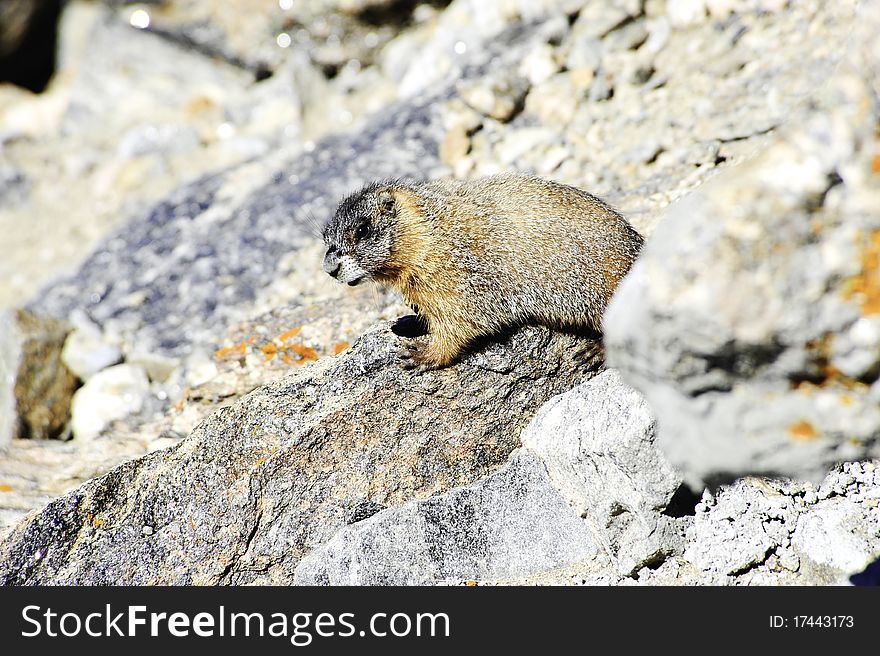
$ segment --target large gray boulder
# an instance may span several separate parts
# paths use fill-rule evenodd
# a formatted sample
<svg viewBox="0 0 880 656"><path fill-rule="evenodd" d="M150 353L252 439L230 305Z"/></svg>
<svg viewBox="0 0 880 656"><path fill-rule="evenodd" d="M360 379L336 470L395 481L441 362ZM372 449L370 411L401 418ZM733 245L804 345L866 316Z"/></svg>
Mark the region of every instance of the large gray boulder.
<svg viewBox="0 0 880 656"><path fill-rule="evenodd" d="M607 371L546 403L522 434L523 448L502 469L473 484L430 499L416 501L382 511L366 521L341 529L331 540L308 555L296 570L295 581L304 584L426 584L446 581L523 579L588 562L599 556L610 561L612 575L625 576L681 553L690 518L663 514L681 483L653 443L654 420L645 402L612 371Z"/></svg>
<svg viewBox="0 0 880 656"><path fill-rule="evenodd" d="M323 358L207 417L182 443L126 463L60 498L25 519L0 543L0 584L142 584L289 583L301 556L331 538L344 524L347 513L369 504L397 505L473 482L506 462L526 422L544 401L590 375L583 367L578 338L528 327L442 371L422 374L401 370L397 357L399 339L383 324L373 329L337 358Z"/></svg>
<svg viewBox="0 0 880 656"><path fill-rule="evenodd" d="M534 455L520 452L501 469L470 486L455 489L443 495L408 503L379 513L367 520L342 529L328 542L305 557L295 571L294 582L305 585L420 585L469 580L500 580L528 576L591 559L600 548L582 520L549 482L546 471Z"/></svg>
<svg viewBox="0 0 880 656"><path fill-rule="evenodd" d="M621 574L628 575L647 565L660 562L682 550L687 517L673 517L664 513L681 485L681 479L655 444L655 422L652 412L640 394L622 382L618 372L609 369L590 381L546 403L522 435L523 446L538 456L547 468L551 481L584 519Z"/></svg>
<svg viewBox="0 0 880 656"><path fill-rule="evenodd" d="M609 306L605 319L608 360L633 386L642 391L658 415L658 444L694 487L751 474L780 475L819 480L834 463L880 456L880 267L880 191L875 131L880 117L876 83L880 76L880 6L864 3L845 61L809 109L796 114L761 155L720 175L678 203L673 204Z"/></svg>

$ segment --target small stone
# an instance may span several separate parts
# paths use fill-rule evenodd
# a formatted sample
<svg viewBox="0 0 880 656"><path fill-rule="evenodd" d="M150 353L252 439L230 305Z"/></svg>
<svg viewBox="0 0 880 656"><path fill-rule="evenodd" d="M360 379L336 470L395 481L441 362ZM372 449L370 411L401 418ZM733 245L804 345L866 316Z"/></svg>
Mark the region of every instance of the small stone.
<svg viewBox="0 0 880 656"><path fill-rule="evenodd" d="M154 532L154 531L153 527L146 525L142 527L142 532L141 530L142 535L147 536L151 536Z"/></svg>
<svg viewBox="0 0 880 656"><path fill-rule="evenodd" d="M528 87L528 82L520 77L496 77L490 79L467 83L460 85L458 90L461 98L469 106L487 116L503 122L509 120L521 109Z"/></svg>
<svg viewBox="0 0 880 656"><path fill-rule="evenodd" d="M545 81L559 71L560 67L555 58L555 49L548 44L543 44L530 52L523 60L519 68L519 73L524 77L533 85L538 85Z"/></svg>
<svg viewBox="0 0 880 656"><path fill-rule="evenodd" d="M151 382L165 383L180 364L177 359L151 353L140 352L136 352L126 356L126 361L130 364L142 367L146 372Z"/></svg>
<svg viewBox="0 0 880 656"><path fill-rule="evenodd" d="M672 26L677 27L687 27L702 22L706 17L706 4L705 0L668 0L667 5L667 15Z"/></svg>
<svg viewBox="0 0 880 656"><path fill-rule="evenodd" d="M592 84L595 78L595 70L589 67L580 67L570 71L570 79L575 89L580 93L582 93L588 90Z"/></svg>
<svg viewBox="0 0 880 656"><path fill-rule="evenodd" d="M537 167L538 172L544 174L549 174L556 170L560 165L571 157L573 153L566 147L558 144L549 147L538 162Z"/></svg>
<svg viewBox="0 0 880 656"><path fill-rule="evenodd" d="M462 127L468 135L479 129L483 121L483 117L476 111L461 100L461 98L454 98L445 104L441 110L443 127L447 131L457 127Z"/></svg>
<svg viewBox="0 0 880 656"><path fill-rule="evenodd" d="M120 362L122 358L122 354L119 348L106 340L100 328L95 324L82 312L78 312L70 318L74 328L66 340L61 355L63 363L81 380L86 381L100 370Z"/></svg>
<svg viewBox="0 0 880 656"><path fill-rule="evenodd" d="M557 136L556 132L547 128L522 128L514 130L508 130L505 137L498 143L495 149L498 160L503 164L511 164L519 158L534 149L540 144L549 142Z"/></svg>
<svg viewBox="0 0 880 656"><path fill-rule="evenodd" d="M542 123L552 125L566 125L571 122L578 107L578 102L582 101L568 73L561 73L532 88L526 98L525 111L539 117Z"/></svg>
<svg viewBox="0 0 880 656"><path fill-rule="evenodd" d="M630 23L618 30L615 30L604 39L606 47L609 51L617 50L624 51L637 49L645 43L649 37L649 33L644 21L638 21Z"/></svg>
<svg viewBox="0 0 880 656"><path fill-rule="evenodd" d="M465 179L475 168L476 164L474 159L469 156L465 156L457 161L453 167L453 174L456 179Z"/></svg>
<svg viewBox="0 0 880 656"><path fill-rule="evenodd" d="M141 368L126 363L105 369L91 377L74 395L71 410L71 425L75 439L82 440L94 439L112 422L140 411L149 393L149 384L146 372Z"/></svg>
<svg viewBox="0 0 880 656"><path fill-rule="evenodd" d="M470 140L464 127L460 125L449 130L440 145L439 152L441 160L452 168L462 158L466 156L470 149Z"/></svg>
<svg viewBox="0 0 880 656"><path fill-rule="evenodd" d="M602 43L596 39L581 39L574 42L570 47L566 60L566 68L570 71L574 71L584 69L594 73L598 70L601 64L602 54Z"/></svg>
<svg viewBox="0 0 880 656"><path fill-rule="evenodd" d="M607 74L597 76L590 88L588 97L591 102L598 102L608 100L613 96L614 90L612 77Z"/></svg>

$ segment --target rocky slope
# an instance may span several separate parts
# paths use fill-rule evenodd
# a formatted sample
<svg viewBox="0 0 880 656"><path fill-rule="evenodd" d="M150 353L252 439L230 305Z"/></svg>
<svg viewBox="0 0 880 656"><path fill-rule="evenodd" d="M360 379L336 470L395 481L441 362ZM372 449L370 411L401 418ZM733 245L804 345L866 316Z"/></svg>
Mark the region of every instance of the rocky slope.
<svg viewBox="0 0 880 656"><path fill-rule="evenodd" d="M17 97L1 113L0 222L11 225L28 212L40 217L21 243L37 242L68 206L62 230L87 230L94 249L73 274L35 293L24 256L4 273L6 299L75 328L59 357L84 385L74 394L71 442L0 437L0 519L10 527L0 547L0 581L10 583L442 583L448 582L813 584L842 581L880 555L880 470L869 459L877 456L877 371L874 331L878 200L879 3L821 2L651 0L439 3L402 14L394 3L328 2L241 23L266 49L231 37L229 15L214 15L203 2L169 2L154 10L71 3L62 36L103 39L113 56L99 62L68 46L66 71L43 96ZM342 290L321 277L315 231L344 192L379 176L472 176L508 169L532 171L603 194L651 238L607 315L609 372L584 369L579 338L530 327L487 343L451 369L423 374L402 372L392 356L398 339L386 321L404 312L393 296L370 290ZM20 369L23 337L4 339L0 365L14 377ZM48 256L57 272L79 257L63 238ZM105 121L106 102L131 96L135 87L142 95ZM56 181L36 171L45 160L59 164ZM137 403L102 414L120 396ZM102 208L88 225L81 218L95 202ZM0 401L14 408L17 396L5 387ZM116 233L110 227L120 213L132 216ZM67 183L86 179L88 199Z"/></svg>

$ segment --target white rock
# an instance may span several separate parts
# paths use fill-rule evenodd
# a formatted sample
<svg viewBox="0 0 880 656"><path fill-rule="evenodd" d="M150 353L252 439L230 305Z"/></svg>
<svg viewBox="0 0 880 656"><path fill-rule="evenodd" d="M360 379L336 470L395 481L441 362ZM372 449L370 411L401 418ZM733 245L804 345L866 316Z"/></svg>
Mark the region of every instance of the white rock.
<svg viewBox="0 0 880 656"><path fill-rule="evenodd" d="M706 16L706 4L705 0L669 0L667 4L667 15L672 26L677 27L683 27L693 25L702 21Z"/></svg>
<svg viewBox="0 0 880 656"><path fill-rule="evenodd" d="M103 369L120 362L122 358L122 354L119 348L108 341L103 334L100 328L90 320L82 313L77 313L70 318L75 328L66 339L61 356L64 363L71 372L84 382Z"/></svg>
<svg viewBox="0 0 880 656"><path fill-rule="evenodd" d="M94 375L75 394L72 402L71 425L75 440L92 440L112 422L140 411L149 392L149 382L145 371L140 367L128 364L124 364L110 367Z"/></svg>
<svg viewBox="0 0 880 656"><path fill-rule="evenodd" d="M510 164L541 144L546 144L557 137L556 132L548 128L531 127L514 130L509 130L506 135L496 147L497 158L503 164Z"/></svg>
<svg viewBox="0 0 880 656"><path fill-rule="evenodd" d="M792 540L794 548L819 564L830 566L847 573L853 573L861 570L877 555L880 526L880 511L846 499L835 498L817 506L808 513L799 518Z"/></svg>
<svg viewBox="0 0 880 656"><path fill-rule="evenodd" d="M556 60L554 48L548 44L542 44L530 52L522 62L519 68L519 73L528 80L533 85L541 84L559 71L560 66Z"/></svg>

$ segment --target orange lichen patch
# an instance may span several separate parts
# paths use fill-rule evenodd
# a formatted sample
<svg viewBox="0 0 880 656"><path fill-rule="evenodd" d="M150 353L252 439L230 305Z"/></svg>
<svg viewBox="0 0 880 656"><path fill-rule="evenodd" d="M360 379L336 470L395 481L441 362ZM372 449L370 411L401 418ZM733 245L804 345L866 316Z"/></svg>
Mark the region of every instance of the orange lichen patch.
<svg viewBox="0 0 880 656"><path fill-rule="evenodd" d="M871 160L871 169L873 173L880 173L880 153L876 153Z"/></svg>
<svg viewBox="0 0 880 656"><path fill-rule="evenodd" d="M99 517L95 517L91 515L87 515L87 519L89 520L93 527L98 528L102 528L102 529L106 527L106 521Z"/></svg>
<svg viewBox="0 0 880 656"><path fill-rule="evenodd" d="M845 406L849 406L853 404L854 403L854 399L849 395L844 394L839 397L839 400L841 404Z"/></svg>
<svg viewBox="0 0 880 656"><path fill-rule="evenodd" d="M818 433L811 423L805 420L801 420L788 427L788 433L792 439L800 441L807 441L812 440L818 437Z"/></svg>
<svg viewBox="0 0 880 656"><path fill-rule="evenodd" d="M833 334L827 333L807 343L806 347L812 356L813 364L815 368L809 375L791 380L791 388L806 395L810 395L823 389L832 387L864 394L867 389L867 385L846 375L838 369L830 362L831 357Z"/></svg>
<svg viewBox="0 0 880 656"><path fill-rule="evenodd" d="M221 348L214 352L214 358L221 359L232 354L243 355L246 353L247 347L255 342L257 338L254 336L250 338L232 346Z"/></svg>
<svg viewBox="0 0 880 656"><path fill-rule="evenodd" d="M465 583L466 586L473 587L478 585L478 582L475 580L466 580Z"/></svg>
<svg viewBox="0 0 880 656"><path fill-rule="evenodd" d="M845 281L843 295L846 300L857 298L862 314L869 315L880 313L880 231L874 231L870 236L860 255L861 267L859 273Z"/></svg>
<svg viewBox="0 0 880 656"><path fill-rule="evenodd" d="M349 343L342 341L335 344L333 349L334 355L337 355L345 350L349 348Z"/></svg>
<svg viewBox="0 0 880 656"><path fill-rule="evenodd" d="M6 484L0 484L0 492L10 492L12 491L12 487L10 485Z"/></svg>
<svg viewBox="0 0 880 656"><path fill-rule="evenodd" d="M260 347L260 349L264 355L267 361L271 361L276 355L278 350L276 345L272 342L268 342Z"/></svg>
<svg viewBox="0 0 880 656"><path fill-rule="evenodd" d="M283 364L287 365L292 364L293 360L287 353L282 352L280 357L283 363Z"/></svg>
<svg viewBox="0 0 880 656"><path fill-rule="evenodd" d="M302 327L295 327L291 329L284 332L279 335L277 339L282 343L295 336L301 332Z"/></svg>
<svg viewBox="0 0 880 656"><path fill-rule="evenodd" d="M188 516L188 522L193 531L197 530L196 529L196 525L192 517L193 516Z"/></svg>
<svg viewBox="0 0 880 656"><path fill-rule="evenodd" d="M318 353L312 348L299 343L289 345L289 350L297 354L300 357L296 364L302 364L307 361L314 361L318 359Z"/></svg>

